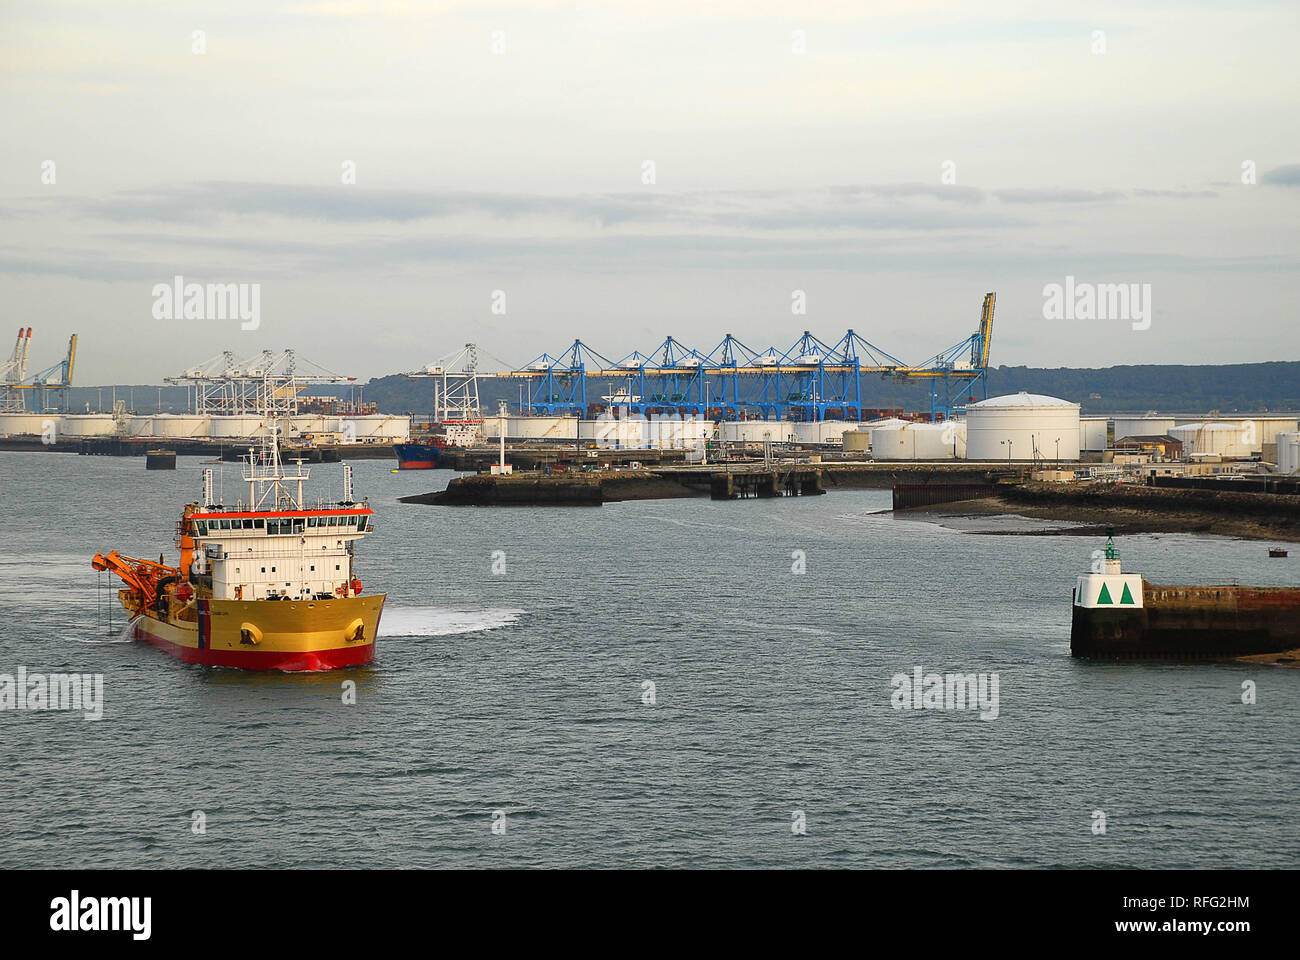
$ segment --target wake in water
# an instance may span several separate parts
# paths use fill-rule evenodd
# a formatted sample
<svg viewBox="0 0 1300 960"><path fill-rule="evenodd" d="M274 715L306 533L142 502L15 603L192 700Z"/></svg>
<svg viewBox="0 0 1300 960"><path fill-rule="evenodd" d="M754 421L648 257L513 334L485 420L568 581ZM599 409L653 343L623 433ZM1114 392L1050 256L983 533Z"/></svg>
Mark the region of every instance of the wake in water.
<svg viewBox="0 0 1300 960"><path fill-rule="evenodd" d="M94 644L129 643L135 641L135 626L142 617L138 616L129 621L118 633L113 639L102 639L79 637L74 637L78 642Z"/></svg>
<svg viewBox="0 0 1300 960"><path fill-rule="evenodd" d="M525 612L519 609L505 608L492 608L476 610L466 610L443 607L391 607L384 610L380 623L379 634L380 638L405 637L429 637L478 632L495 629L516 623Z"/></svg>

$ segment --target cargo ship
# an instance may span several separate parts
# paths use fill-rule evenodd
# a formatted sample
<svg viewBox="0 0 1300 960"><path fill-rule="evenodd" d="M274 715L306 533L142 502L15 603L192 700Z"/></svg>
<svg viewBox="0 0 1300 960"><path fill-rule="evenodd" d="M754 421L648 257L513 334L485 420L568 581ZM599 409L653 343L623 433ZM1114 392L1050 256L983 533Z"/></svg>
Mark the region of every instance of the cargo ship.
<svg viewBox="0 0 1300 960"><path fill-rule="evenodd" d="M1295 653L1300 658L1300 588L1243 586L1235 584L1195 586L1170 586L1148 583L1140 574L1124 573L1112 534L1103 551L1097 551L1091 572L1078 577L1073 596L1071 651L1074 657L1097 659L1222 659Z"/></svg>
<svg viewBox="0 0 1300 960"><path fill-rule="evenodd" d="M427 439L395 444L394 451L397 456L399 469L431 469L437 467L447 447L470 447L481 438L483 423L481 419L441 420L435 428L435 434Z"/></svg>
<svg viewBox="0 0 1300 960"><path fill-rule="evenodd" d="M256 670L321 671L371 662L386 594L366 594L354 568L354 545L373 530L371 508L353 497L352 468L344 463L343 500L332 505L319 501L309 508L303 500L303 483L309 478L298 459L296 472L288 473L279 456L278 427L271 426L259 449L250 449L242 476L249 485L249 499L230 508L214 500L212 469L204 469L202 499L186 505L176 526L177 566L123 556L116 551L95 554L93 569L115 573L126 584L117 595L132 619L132 635L188 663Z"/></svg>
<svg viewBox="0 0 1300 960"><path fill-rule="evenodd" d="M403 470L424 469L432 469L437 466L441 458L443 446L434 440L414 441L394 444L393 448L398 460L398 467Z"/></svg>

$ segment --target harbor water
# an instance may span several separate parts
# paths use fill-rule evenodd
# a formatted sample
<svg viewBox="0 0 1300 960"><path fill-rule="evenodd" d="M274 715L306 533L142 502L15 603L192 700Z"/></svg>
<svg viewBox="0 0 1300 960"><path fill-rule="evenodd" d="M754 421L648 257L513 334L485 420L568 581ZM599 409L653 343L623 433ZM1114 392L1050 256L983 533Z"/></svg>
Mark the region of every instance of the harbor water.
<svg viewBox="0 0 1300 960"><path fill-rule="evenodd" d="M1069 657L1071 587L1101 543L1096 536L1030 535L1041 523L984 518L953 522L892 516L888 490L775 500L630 502L594 508L457 508L401 505L396 498L446 485L450 472L391 473L391 461L356 461L356 487L377 511L375 532L359 546L357 570L367 590L389 593L373 665L328 674L270 675L185 665L148 646L123 640L117 584L88 564L97 549L175 560L171 536L182 505L198 496L201 462L181 456L175 472L146 472L140 459L0 452L0 672L103 674L103 719L62 711L0 710L0 867L1133 867L1138 868L1295 867L1300 860L1299 667L1240 663L1093 663ZM1268 559L1266 543L1181 534L1121 538L1125 568L1156 582L1300 585L1300 543L1289 543L1290 559ZM894 676L927 673L998 674L997 711L896 708ZM340 467L315 465L310 489L341 491ZM227 502L244 493L235 463L216 468Z"/></svg>

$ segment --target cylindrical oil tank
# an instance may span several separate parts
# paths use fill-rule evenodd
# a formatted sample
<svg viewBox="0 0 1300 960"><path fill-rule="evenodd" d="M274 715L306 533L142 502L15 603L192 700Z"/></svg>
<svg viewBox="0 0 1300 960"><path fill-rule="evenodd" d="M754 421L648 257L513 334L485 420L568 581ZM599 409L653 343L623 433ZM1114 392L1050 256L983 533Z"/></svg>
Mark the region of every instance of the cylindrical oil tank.
<svg viewBox="0 0 1300 960"><path fill-rule="evenodd" d="M145 438L155 436L154 427L155 417L150 415L133 415L126 422L125 429L127 436Z"/></svg>
<svg viewBox="0 0 1300 960"><path fill-rule="evenodd" d="M1058 398L1023 392L994 398L967 405L966 410L967 457L973 460L1077 460L1079 456L1080 422L1078 404Z"/></svg>
<svg viewBox="0 0 1300 960"><path fill-rule="evenodd" d="M1170 430L1177 424L1174 417L1144 415L1142 416L1115 416L1114 421L1114 440L1119 440L1130 437L1171 435Z"/></svg>
<svg viewBox="0 0 1300 960"><path fill-rule="evenodd" d="M358 440L404 441L409 439L410 425L410 417L380 414L340 417L340 428L345 433L350 433Z"/></svg>
<svg viewBox="0 0 1300 960"><path fill-rule="evenodd" d="M153 417L153 436L163 438L194 439L204 439L210 436L209 416L192 414L158 414Z"/></svg>
<svg viewBox="0 0 1300 960"><path fill-rule="evenodd" d="M1080 417L1080 450L1097 452L1107 450L1109 421L1107 417Z"/></svg>
<svg viewBox="0 0 1300 960"><path fill-rule="evenodd" d="M846 431L843 435L844 452L864 452L870 450L872 433L877 429L902 426L910 422L897 418L883 418L874 420L861 422L855 429Z"/></svg>
<svg viewBox="0 0 1300 960"><path fill-rule="evenodd" d="M797 442L811 444L823 444L840 442L845 431L857 427L856 423L840 420L827 420L823 421L802 422L794 424L794 431Z"/></svg>
<svg viewBox="0 0 1300 960"><path fill-rule="evenodd" d="M506 436L508 440L565 440L572 441L578 439L578 418L570 416L508 416L505 421ZM494 439L499 438L501 429L501 417L488 417L484 419L485 436Z"/></svg>
<svg viewBox="0 0 1300 960"><path fill-rule="evenodd" d="M1280 435L1293 433L1300 430L1300 420L1293 418L1279 418L1270 417L1259 419L1259 441L1254 448L1258 453L1262 448L1261 444L1269 444L1277 442Z"/></svg>
<svg viewBox="0 0 1300 960"><path fill-rule="evenodd" d="M215 415L210 418L209 429L211 439L228 440L249 439L259 435L262 428L263 422L261 418L249 415Z"/></svg>
<svg viewBox="0 0 1300 960"><path fill-rule="evenodd" d="M321 415L305 414L290 417L290 430L291 436L298 437L309 435L318 436L327 432L328 426L326 422L327 418ZM336 422L338 418L329 418Z"/></svg>
<svg viewBox="0 0 1300 960"><path fill-rule="evenodd" d="M1248 458L1257 446L1257 427L1244 423L1208 422L1206 423L1181 425L1171 428L1170 435L1183 442L1183 455L1216 455L1226 458Z"/></svg>
<svg viewBox="0 0 1300 960"><path fill-rule="evenodd" d="M1300 431L1300 426L1295 419L1266 416L1254 417L1215 417L1215 422L1229 425L1240 429L1242 444L1248 446L1251 453L1262 453L1264 445L1276 443L1279 434ZM1184 425L1199 425L1199 421L1193 421Z"/></svg>
<svg viewBox="0 0 1300 960"><path fill-rule="evenodd" d="M741 421L723 421L720 425L720 438L727 442L761 443L768 439L775 443L790 442L795 435L795 425L792 421L774 420L743 420Z"/></svg>
<svg viewBox="0 0 1300 960"><path fill-rule="evenodd" d="M51 423L56 434L61 430L62 415L56 414L21 413L5 413L0 415L0 435L7 436L41 436L45 431Z"/></svg>
<svg viewBox="0 0 1300 960"><path fill-rule="evenodd" d="M647 444L647 429L650 423L639 418L628 417L597 420L587 420L579 422L579 435L578 439L592 441L599 447L606 449L644 449Z"/></svg>
<svg viewBox="0 0 1300 960"><path fill-rule="evenodd" d="M1278 447L1278 469L1280 474L1289 476L1300 475L1300 432L1278 434L1276 442Z"/></svg>
<svg viewBox="0 0 1300 960"><path fill-rule="evenodd" d="M111 414L74 414L63 416L60 431L62 435L71 438L110 436L116 434L116 422Z"/></svg>
<svg viewBox="0 0 1300 960"><path fill-rule="evenodd" d="M870 450L871 431L861 429L845 431L842 437L843 449L845 453L864 453Z"/></svg>
<svg viewBox="0 0 1300 960"><path fill-rule="evenodd" d="M872 431L871 451L876 460L919 460L924 461L961 459L967 456L967 425L961 421L937 422L905 423L899 426L881 427Z"/></svg>

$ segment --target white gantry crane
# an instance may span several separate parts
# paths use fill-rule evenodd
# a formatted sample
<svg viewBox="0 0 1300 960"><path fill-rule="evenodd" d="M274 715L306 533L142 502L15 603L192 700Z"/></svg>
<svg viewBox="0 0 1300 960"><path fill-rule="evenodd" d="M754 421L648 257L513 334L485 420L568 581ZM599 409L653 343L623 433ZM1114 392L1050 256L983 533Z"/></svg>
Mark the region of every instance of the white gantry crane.
<svg viewBox="0 0 1300 960"><path fill-rule="evenodd" d="M0 365L0 410L7 412L22 412L26 410L26 391L39 391L38 410L49 410L49 393L53 391L60 395L58 405L66 406L67 392L71 384L76 354L77 334L70 336L67 354L63 360L29 377L27 371L32 328L20 328L14 349L9 360Z"/></svg>
<svg viewBox="0 0 1300 960"><path fill-rule="evenodd" d="M17 339L10 359L0 366L0 412L21 412L25 409L24 396L16 387L23 382L26 375L26 369L32 331L30 327L24 328L20 326L18 330Z"/></svg>
<svg viewBox="0 0 1300 960"><path fill-rule="evenodd" d="M434 381L434 421L441 423L457 423L482 422L478 385L478 346L473 343L467 343L462 350L427 365L422 370L404 374L410 379L430 379Z"/></svg>
<svg viewBox="0 0 1300 960"><path fill-rule="evenodd" d="M190 406L194 414L215 416L244 415L273 418L298 415L300 392L309 385L352 383L357 378L340 375L298 357L292 349L277 354L265 349L261 354L241 361L230 350L180 375L166 378L166 383L185 386L192 391Z"/></svg>

